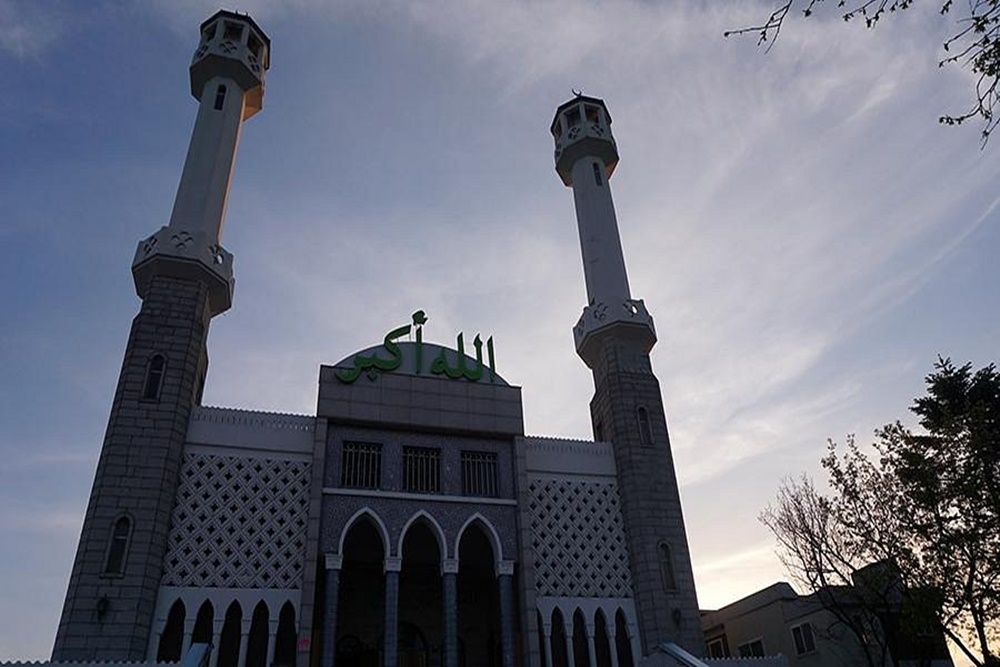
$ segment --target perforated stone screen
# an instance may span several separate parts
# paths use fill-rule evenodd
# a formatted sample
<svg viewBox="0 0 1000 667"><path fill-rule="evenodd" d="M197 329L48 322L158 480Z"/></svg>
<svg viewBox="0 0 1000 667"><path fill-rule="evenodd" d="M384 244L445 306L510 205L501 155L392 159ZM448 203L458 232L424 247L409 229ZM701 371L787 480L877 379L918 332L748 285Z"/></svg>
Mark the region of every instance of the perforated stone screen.
<svg viewBox="0 0 1000 667"><path fill-rule="evenodd" d="M163 585L236 588L298 588L301 584L309 493L310 463L301 461L186 453L184 457L165 561Z"/></svg>
<svg viewBox="0 0 1000 667"><path fill-rule="evenodd" d="M547 596L613 597L631 597L631 579L618 493L615 483L605 483L536 478L529 481L529 502L532 542L535 558L536 587L539 594Z"/></svg>

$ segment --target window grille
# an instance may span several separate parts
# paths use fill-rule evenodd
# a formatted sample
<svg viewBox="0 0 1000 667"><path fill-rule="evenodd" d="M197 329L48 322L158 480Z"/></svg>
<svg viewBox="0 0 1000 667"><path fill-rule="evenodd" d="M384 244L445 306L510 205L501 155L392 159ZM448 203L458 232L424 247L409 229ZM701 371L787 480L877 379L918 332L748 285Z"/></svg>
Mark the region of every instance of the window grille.
<svg viewBox="0 0 1000 667"><path fill-rule="evenodd" d="M403 447L404 473L403 487L405 491L416 492L440 492L440 450L432 448Z"/></svg>
<svg viewBox="0 0 1000 667"><path fill-rule="evenodd" d="M713 658L724 658L729 657L728 648L726 644L725 637L720 637L708 641L708 657Z"/></svg>
<svg viewBox="0 0 1000 667"><path fill-rule="evenodd" d="M497 454L490 452L472 452L468 451L461 454L462 470L462 493L465 495L487 497L493 497L498 496Z"/></svg>
<svg viewBox="0 0 1000 667"><path fill-rule="evenodd" d="M595 183L598 187L603 187L601 175L601 167L598 162L594 162L592 165Z"/></svg>
<svg viewBox="0 0 1000 667"><path fill-rule="evenodd" d="M222 110L224 107L225 99L227 90L225 85L219 85L217 89L216 94L214 105L214 110Z"/></svg>
<svg viewBox="0 0 1000 667"><path fill-rule="evenodd" d="M800 625L795 626L791 629L796 649L796 655L802 655L813 652L816 648L811 626L808 622Z"/></svg>
<svg viewBox="0 0 1000 667"><path fill-rule="evenodd" d="M376 489L380 487L381 475L381 444L371 443L358 443L346 442L343 444L341 486L344 487Z"/></svg>

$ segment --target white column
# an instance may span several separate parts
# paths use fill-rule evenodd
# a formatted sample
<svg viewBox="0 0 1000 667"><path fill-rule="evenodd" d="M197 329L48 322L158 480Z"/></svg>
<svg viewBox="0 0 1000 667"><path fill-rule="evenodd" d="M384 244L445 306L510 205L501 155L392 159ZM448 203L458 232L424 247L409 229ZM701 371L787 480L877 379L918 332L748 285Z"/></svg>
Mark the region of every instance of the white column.
<svg viewBox="0 0 1000 667"><path fill-rule="evenodd" d="M596 649L594 631L591 627L588 627L586 631L588 643L589 657L589 663L590 667L597 667L596 662Z"/></svg>
<svg viewBox="0 0 1000 667"><path fill-rule="evenodd" d="M617 627L617 622L613 627L608 623L606 617L605 624L605 634L608 639L611 667L619 667L619 662L617 650L617 631L612 629Z"/></svg>
<svg viewBox="0 0 1000 667"><path fill-rule="evenodd" d="M156 618L153 624L153 628L151 632L147 649L147 661L152 663L156 662L159 642L166 620L165 618Z"/></svg>
<svg viewBox="0 0 1000 667"><path fill-rule="evenodd" d="M225 622L224 618L213 618L213 631L211 653L209 663L209 667L217 667L221 641L221 635Z"/></svg>
<svg viewBox="0 0 1000 667"><path fill-rule="evenodd" d="M246 618L241 621L241 634L238 660L237 667L245 667L246 663L246 658L248 647L248 640L250 628L252 620L252 611L251 614L251 618Z"/></svg>
<svg viewBox="0 0 1000 667"><path fill-rule="evenodd" d="M274 663L274 659L276 647L276 635L279 622L279 618L275 617L276 618L269 618L269 621L267 659L265 667L271 667Z"/></svg>
<svg viewBox="0 0 1000 667"><path fill-rule="evenodd" d="M564 614L563 618L564 630L564 637L566 645L567 661L568 667L575 667L575 655L573 637L573 619L571 615L568 619Z"/></svg>
<svg viewBox="0 0 1000 667"><path fill-rule="evenodd" d="M552 661L551 638L551 616L547 623L543 618L542 626L545 662L545 667L554 667Z"/></svg>
<svg viewBox="0 0 1000 667"><path fill-rule="evenodd" d="M185 618L183 629L183 635L181 655L181 662L183 662L190 648L193 634L193 630L196 622L196 616L189 616Z"/></svg>

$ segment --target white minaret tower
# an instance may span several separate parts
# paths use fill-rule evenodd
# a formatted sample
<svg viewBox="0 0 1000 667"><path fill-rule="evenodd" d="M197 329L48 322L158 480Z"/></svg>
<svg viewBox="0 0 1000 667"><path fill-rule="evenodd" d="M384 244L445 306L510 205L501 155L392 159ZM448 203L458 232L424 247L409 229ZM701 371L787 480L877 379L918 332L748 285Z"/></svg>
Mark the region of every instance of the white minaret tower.
<svg viewBox="0 0 1000 667"><path fill-rule="evenodd" d="M139 244L132 267L136 290L143 302L139 314L134 318L68 588L53 653L53 661L174 662L181 656L161 654L156 637L150 636L191 408L200 402L208 362L207 339L210 318L230 308L233 288L232 257L220 244L234 160L243 121L261 109L270 43L251 17L222 10L202 24L200 43L190 68L192 92L200 105L170 223Z"/></svg>
<svg viewBox="0 0 1000 667"><path fill-rule="evenodd" d="M704 642L680 500L659 384L652 370L649 353L657 339L653 322L642 301L631 297L609 180L620 158L610 129L611 119L603 100L580 95L558 107L551 128L555 143L556 170L565 185L573 188L586 282L588 303L574 331L577 352L593 372L596 391L590 405L596 441L609 441L614 449L617 478L629 552L634 597L643 655L650 655L658 643L672 642L698 656L704 655Z"/></svg>
<svg viewBox="0 0 1000 667"><path fill-rule="evenodd" d="M265 73L269 66L270 40L249 16L221 10L201 25L201 40L190 67L191 93L200 103L169 225L139 244L133 263L133 273L138 294L142 298L152 276L167 274L185 278L198 274L209 281L213 316L231 307L233 286L232 255L221 246L223 226L235 159L243 123L262 109Z"/></svg>

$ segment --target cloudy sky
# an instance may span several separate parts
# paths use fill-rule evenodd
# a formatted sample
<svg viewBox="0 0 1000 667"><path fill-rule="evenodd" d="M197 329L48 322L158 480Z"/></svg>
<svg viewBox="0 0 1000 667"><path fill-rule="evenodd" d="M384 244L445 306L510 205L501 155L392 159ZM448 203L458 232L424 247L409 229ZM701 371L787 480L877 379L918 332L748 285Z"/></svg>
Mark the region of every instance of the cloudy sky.
<svg viewBox="0 0 1000 667"><path fill-rule="evenodd" d="M722 39L722 31L766 17L770 0L649 1L251 0L235 8L251 12L273 39L264 111L247 124L239 154L223 242L236 256L237 287L233 309L212 322L206 404L298 413L314 412L318 367L375 343L419 307L430 315L424 338L447 343L461 330L494 335L499 372L522 388L528 434L589 438L590 375L574 352L571 331L586 301L571 193L554 174L549 126L554 109L577 89L607 100L622 159L612 183L634 296L645 299L661 336L652 356L667 409L702 607L715 608L785 577L768 531L756 520L784 476L817 472L828 438L868 440L874 426L902 417L938 354L981 365L994 360L1000 332L998 194L1000 145L979 149L978 127L943 128L935 120L970 103L969 73L937 67L938 45L952 28L927 2L869 32L829 14L791 21L770 53L757 49L754 39ZM139 310L128 268L136 243L168 220L196 109L186 74L199 23L218 8L211 0L73 2L0 0L0 490L0 659L49 656L131 317Z"/></svg>

